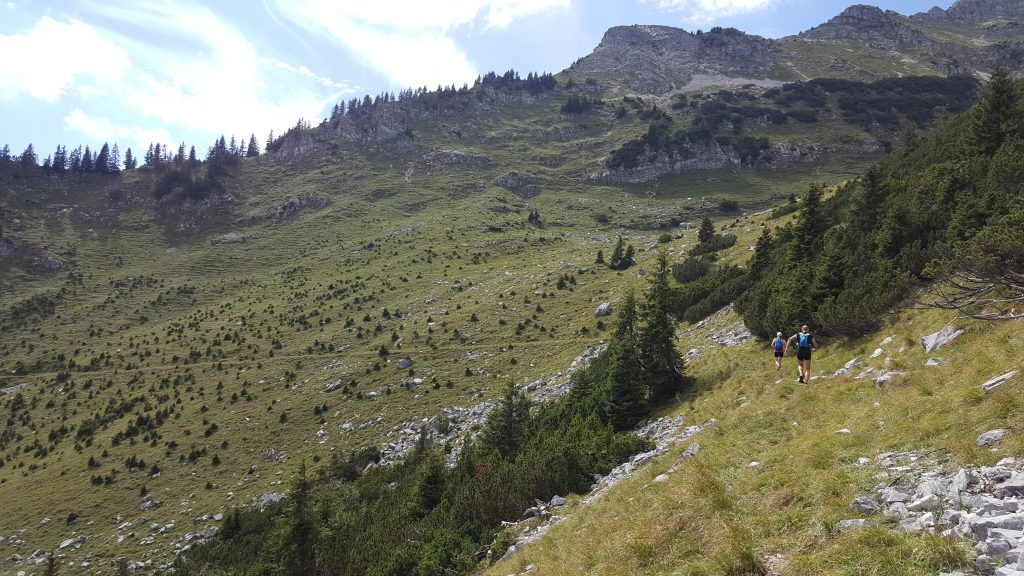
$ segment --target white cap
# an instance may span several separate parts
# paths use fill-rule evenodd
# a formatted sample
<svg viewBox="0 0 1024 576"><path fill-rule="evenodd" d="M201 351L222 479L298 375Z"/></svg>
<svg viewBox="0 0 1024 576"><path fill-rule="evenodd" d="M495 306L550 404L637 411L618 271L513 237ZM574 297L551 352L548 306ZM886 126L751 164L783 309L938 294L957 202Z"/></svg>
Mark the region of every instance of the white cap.
<svg viewBox="0 0 1024 576"><path fill-rule="evenodd" d="M777 337L781 337L783 334L782 332L778 332L777 335Z"/></svg>

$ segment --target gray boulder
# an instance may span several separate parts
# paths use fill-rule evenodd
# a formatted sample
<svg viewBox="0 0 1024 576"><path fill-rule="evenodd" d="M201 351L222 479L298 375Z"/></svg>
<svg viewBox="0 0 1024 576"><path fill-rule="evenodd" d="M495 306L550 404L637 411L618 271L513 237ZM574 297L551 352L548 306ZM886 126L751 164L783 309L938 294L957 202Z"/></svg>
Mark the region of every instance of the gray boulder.
<svg viewBox="0 0 1024 576"><path fill-rule="evenodd" d="M947 326L941 330L924 336L921 340L925 353L930 353L946 345L954 339L965 332L962 330L956 330L951 326Z"/></svg>
<svg viewBox="0 0 1024 576"><path fill-rule="evenodd" d="M995 377L983 383L981 386L985 393L990 393L1003 384L1015 376L1019 371L1014 370Z"/></svg>
<svg viewBox="0 0 1024 576"><path fill-rule="evenodd" d="M990 447L998 445L1003 439L1006 433L1006 429L993 429L982 434L976 439L977 446Z"/></svg>
<svg viewBox="0 0 1024 576"><path fill-rule="evenodd" d="M870 525L869 521L865 519L848 519L846 520L842 520L837 523L835 528L837 532L845 532L856 529L866 527Z"/></svg>
<svg viewBox="0 0 1024 576"><path fill-rule="evenodd" d="M869 515L878 513L881 509L881 505L873 498L866 496L859 496L850 505L851 510L859 514Z"/></svg>
<svg viewBox="0 0 1024 576"><path fill-rule="evenodd" d="M407 369L413 364L413 360L408 357L400 359L397 363L397 369Z"/></svg>
<svg viewBox="0 0 1024 576"><path fill-rule="evenodd" d="M606 302L601 304L600 304L595 313L595 317L600 317L609 316L613 311L613 304Z"/></svg>
<svg viewBox="0 0 1024 576"><path fill-rule="evenodd" d="M1010 478L997 486L995 492L998 497L1003 498L1008 498L1012 496L1024 496L1024 473L1020 472L1015 472Z"/></svg>

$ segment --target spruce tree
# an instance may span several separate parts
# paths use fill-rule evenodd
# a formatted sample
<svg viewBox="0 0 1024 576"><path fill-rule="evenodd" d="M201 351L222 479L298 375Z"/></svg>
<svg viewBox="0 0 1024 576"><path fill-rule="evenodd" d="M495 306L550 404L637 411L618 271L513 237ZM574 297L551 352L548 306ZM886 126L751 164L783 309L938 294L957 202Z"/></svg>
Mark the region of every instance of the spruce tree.
<svg viewBox="0 0 1024 576"><path fill-rule="evenodd" d="M612 269L619 269L624 255L625 244L623 238L619 237L609 262L609 267Z"/></svg>
<svg viewBox="0 0 1024 576"><path fill-rule="evenodd" d="M638 338L638 318L637 301L634 291L628 290L618 307L617 320L612 340L606 353L610 361L607 373L608 417L609 421L616 430L630 429L647 415L649 407L646 398L648 393L641 363Z"/></svg>
<svg viewBox="0 0 1024 576"><path fill-rule="evenodd" d="M251 134L246 153L246 157L255 157L260 155L259 146L255 138L255 134Z"/></svg>
<svg viewBox="0 0 1024 576"><path fill-rule="evenodd" d="M66 170L67 166L67 157L66 146L58 145L53 157L52 168L58 172L62 172Z"/></svg>
<svg viewBox="0 0 1024 576"><path fill-rule="evenodd" d="M114 174L121 172L121 160L119 147L116 142L111 149L108 165L108 172Z"/></svg>
<svg viewBox="0 0 1024 576"><path fill-rule="evenodd" d="M131 148L128 148L125 153L124 168L126 170L132 170L136 169L137 165L137 161L135 157L132 152Z"/></svg>
<svg viewBox="0 0 1024 576"><path fill-rule="evenodd" d="M87 145L82 155L80 171L85 172L94 172L94 166L92 153L89 146Z"/></svg>
<svg viewBox="0 0 1024 576"><path fill-rule="evenodd" d="M595 264L601 265L605 264L604 256L603 254L603 250L599 249L596 256Z"/></svg>
<svg viewBox="0 0 1024 576"><path fill-rule="evenodd" d="M820 244L823 227L821 208L822 188L816 184L812 184L809 188L804 200L794 231L794 257L797 262L814 259L816 247Z"/></svg>
<svg viewBox="0 0 1024 576"><path fill-rule="evenodd" d="M642 362L646 379L651 389L651 397L654 402L662 401L670 398L683 389L684 379L679 370L682 360L675 346L675 322L671 315L671 303L672 295L669 283L670 272L666 250L662 248L658 252L655 271L650 276L650 283L644 304L641 310L643 325L639 340L642 352Z"/></svg>
<svg viewBox="0 0 1024 576"><path fill-rule="evenodd" d="M978 152L987 156L993 155L1007 137L1015 133L1019 135L1024 123L1016 85L1002 66L995 66L983 98L973 112L971 129L974 147Z"/></svg>
<svg viewBox="0 0 1024 576"><path fill-rule="evenodd" d="M38 166L38 159L36 153L32 144L30 143L22 154L20 158L21 164L24 166Z"/></svg>
<svg viewBox="0 0 1024 576"><path fill-rule="evenodd" d="M110 152L108 143L104 143L100 150L95 157L94 171L100 173L108 173L108 164Z"/></svg>
<svg viewBox="0 0 1024 576"><path fill-rule="evenodd" d="M767 269L769 265L770 252L773 245L772 235L766 226L762 231L756 243L754 253L750 263L750 271L753 279L759 279Z"/></svg>
<svg viewBox="0 0 1024 576"><path fill-rule="evenodd" d="M624 269L628 268L634 264L635 249L631 243L627 247L622 259L620 263L620 268Z"/></svg>
<svg viewBox="0 0 1024 576"><path fill-rule="evenodd" d="M82 147L78 146L76 149L72 150L69 156L68 169L73 172L77 172L81 171L82 167Z"/></svg>
<svg viewBox="0 0 1024 576"><path fill-rule="evenodd" d="M289 525L284 544L285 552L285 573L290 576L301 576L316 574L315 546L317 531L317 523L312 510L313 506L312 482L307 478L305 462L302 462L298 476L293 484L290 496L290 502L288 520Z"/></svg>
<svg viewBox="0 0 1024 576"><path fill-rule="evenodd" d="M495 450L504 457L510 459L514 458L521 448L526 434L526 426L529 419L530 400L516 388L514 384L509 383L502 398L498 401L498 405L493 410L482 435L481 446L485 452Z"/></svg>
<svg viewBox="0 0 1024 576"><path fill-rule="evenodd" d="M617 340L611 344L608 352L611 356L611 367L609 371L609 420L613 427L619 431L632 429L635 425L646 417L649 411L644 384L644 377L636 344L628 339Z"/></svg>
<svg viewBox="0 0 1024 576"><path fill-rule="evenodd" d="M709 241L714 237L715 233L714 225L713 224L709 217L704 217L701 223L698 233L698 241L701 243L705 243Z"/></svg>

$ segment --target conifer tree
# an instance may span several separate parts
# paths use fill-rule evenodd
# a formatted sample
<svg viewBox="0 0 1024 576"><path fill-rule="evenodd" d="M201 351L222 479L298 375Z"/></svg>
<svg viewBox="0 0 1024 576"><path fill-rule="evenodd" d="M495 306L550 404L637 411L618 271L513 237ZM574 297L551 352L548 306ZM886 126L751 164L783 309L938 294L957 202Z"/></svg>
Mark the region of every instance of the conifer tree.
<svg viewBox="0 0 1024 576"><path fill-rule="evenodd" d="M126 170L132 170L136 169L137 165L137 161L135 157L132 152L131 148L128 148L125 153L124 168Z"/></svg>
<svg viewBox="0 0 1024 576"><path fill-rule="evenodd" d="M609 267L612 269L619 269L624 255L625 244L623 238L620 236L609 261Z"/></svg>
<svg viewBox="0 0 1024 576"><path fill-rule="evenodd" d="M675 322L670 314L672 293L669 284L670 271L668 263L667 252L662 247L658 252L655 271L651 275L648 291L641 313L644 324L639 340L643 356L641 360L647 380L651 389L652 401L664 401L683 389L684 380L678 368L682 363L681 358L675 346Z"/></svg>
<svg viewBox="0 0 1024 576"><path fill-rule="evenodd" d="M620 268L624 269L628 268L634 264L635 249L631 243L627 247L622 259L620 263Z"/></svg>
<svg viewBox="0 0 1024 576"><path fill-rule="evenodd" d="M54 171L61 172L65 171L67 168L67 156L66 147L59 145L53 155L52 167Z"/></svg>
<svg viewBox="0 0 1024 576"><path fill-rule="evenodd" d="M119 147L116 142L111 149L108 165L108 172L114 174L121 172L121 160Z"/></svg>
<svg viewBox="0 0 1024 576"><path fill-rule="evenodd" d="M94 167L94 171L100 173L107 173L110 152L108 143L104 143L100 150L95 157Z"/></svg>
<svg viewBox="0 0 1024 576"><path fill-rule="evenodd" d="M492 450L509 459L514 458L520 449L526 433L526 426L529 416L530 400L516 388L514 384L509 383L502 398L498 401L498 405L493 410L482 435L481 445L485 452Z"/></svg>
<svg viewBox="0 0 1024 576"><path fill-rule="evenodd" d="M0 161L11 161L11 155L9 145L5 144L0 150Z"/></svg>
<svg viewBox="0 0 1024 576"><path fill-rule="evenodd" d="M38 166L38 159L35 151L33 146L30 142L27 147L20 157L21 164L24 166Z"/></svg>
<svg viewBox="0 0 1024 576"><path fill-rule="evenodd" d="M1013 134L1021 135L1021 130L1024 126L1024 117L1016 85L1002 66L997 66L993 71L982 100L973 112L972 123L972 133L974 146L977 151L987 156L993 155L1007 137Z"/></svg>
<svg viewBox="0 0 1024 576"><path fill-rule="evenodd" d="M644 377L636 344L627 340L615 340L610 346L608 352L611 356L611 367L609 371L609 421L616 430L629 430L648 415L649 409L644 388Z"/></svg>
<svg viewBox="0 0 1024 576"><path fill-rule="evenodd" d="M755 246L754 254L750 263L750 268L751 274L754 279L759 279L767 269L769 264L770 251L773 245L772 237L767 227L765 227L759 236Z"/></svg>
<svg viewBox="0 0 1024 576"><path fill-rule="evenodd" d="M251 134L246 152L246 157L255 157L260 155L259 146L255 138L255 134Z"/></svg>
<svg viewBox="0 0 1024 576"><path fill-rule="evenodd" d="M820 236L823 228L821 209L822 188L816 184L812 184L809 188L804 200L794 231L795 242L794 247L794 258L798 261L813 259L815 247L819 245L821 240Z"/></svg>
<svg viewBox="0 0 1024 576"><path fill-rule="evenodd" d="M698 233L698 241L701 243L705 243L709 241L714 237L715 231L713 224L709 217L703 217Z"/></svg>
<svg viewBox="0 0 1024 576"><path fill-rule="evenodd" d="M293 484L290 497L289 516L289 526L284 544L286 553L285 562L286 573L290 576L303 576L316 574L315 546L317 531L317 524L313 514L312 489L312 483L307 476L305 462L302 462L298 476Z"/></svg>
<svg viewBox="0 0 1024 576"><path fill-rule="evenodd" d="M603 254L603 250L599 249L596 256L595 264L601 265L605 264L604 256Z"/></svg>
<svg viewBox="0 0 1024 576"><path fill-rule="evenodd" d="M68 169L73 172L78 172L82 170L82 148L83 147L79 146L71 152L69 156Z"/></svg>
<svg viewBox="0 0 1024 576"><path fill-rule="evenodd" d="M89 146L87 145L84 151L82 156L81 169L82 172L91 172L95 171L95 167L92 153Z"/></svg>

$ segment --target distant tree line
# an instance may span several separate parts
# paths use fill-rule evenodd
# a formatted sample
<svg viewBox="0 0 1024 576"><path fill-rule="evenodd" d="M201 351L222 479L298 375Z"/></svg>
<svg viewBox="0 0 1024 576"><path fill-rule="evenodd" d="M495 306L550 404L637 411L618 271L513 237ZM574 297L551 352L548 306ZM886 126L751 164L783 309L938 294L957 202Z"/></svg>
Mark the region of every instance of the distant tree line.
<svg viewBox="0 0 1024 576"><path fill-rule="evenodd" d="M0 150L0 163L19 164L24 167L39 168L57 173L71 172L78 173L117 174L124 170L136 170L139 166L139 159L129 147L122 158L117 142L111 146L106 142L95 152L87 145L69 150L65 145L57 145L55 152L41 161L32 143L19 155L12 155L9 146L5 144ZM158 143L151 143L142 159L144 167L159 168L173 165L179 167L186 165L195 168L201 165L193 145L186 155L186 144L182 142L174 154L169 146ZM233 135L229 145L225 144L223 136L207 150L206 162L222 163L228 158L254 157L260 155L260 147L253 134L246 145L244 140L238 143Z"/></svg>
<svg viewBox="0 0 1024 576"><path fill-rule="evenodd" d="M457 110L465 104L465 98L480 98L484 89L508 91L522 91L535 95L556 89L559 83L552 74L530 72L524 79L513 68L501 74L491 72L478 76L472 85L464 84L460 87L454 85L438 85L434 91L425 86L405 89L398 92L382 92L374 96L366 94L361 98L352 98L334 104L328 117L324 118L320 126L337 126L344 117L361 118L368 117L381 107L394 104L432 110ZM313 127L306 119L300 119L295 125L276 137L272 133L267 137L266 152L276 152L287 137Z"/></svg>

